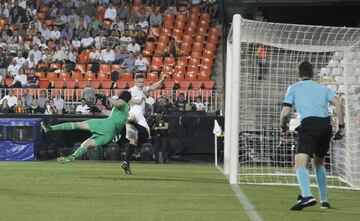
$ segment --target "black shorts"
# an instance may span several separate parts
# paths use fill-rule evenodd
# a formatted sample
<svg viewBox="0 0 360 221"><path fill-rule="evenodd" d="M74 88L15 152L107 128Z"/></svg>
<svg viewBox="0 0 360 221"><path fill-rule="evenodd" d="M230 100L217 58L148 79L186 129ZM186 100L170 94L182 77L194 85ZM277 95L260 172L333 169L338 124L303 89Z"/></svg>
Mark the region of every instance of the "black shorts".
<svg viewBox="0 0 360 221"><path fill-rule="evenodd" d="M299 130L299 138L298 142L297 153L303 153L307 154L311 157L316 156L322 158L325 156L329 149L330 144L330 140L332 136L332 128L329 116L328 118L313 117L309 117L302 120Z"/></svg>

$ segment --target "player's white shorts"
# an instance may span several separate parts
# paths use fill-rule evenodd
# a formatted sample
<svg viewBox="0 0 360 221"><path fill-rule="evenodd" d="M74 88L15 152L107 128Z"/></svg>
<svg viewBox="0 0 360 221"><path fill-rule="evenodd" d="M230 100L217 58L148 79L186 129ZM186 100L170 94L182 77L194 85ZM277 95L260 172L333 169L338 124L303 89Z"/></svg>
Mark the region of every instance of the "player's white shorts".
<svg viewBox="0 0 360 221"><path fill-rule="evenodd" d="M150 134L150 130L148 125L144 116L141 112L137 111L137 109L134 109L129 111L129 115L131 115L135 122L144 127L145 127L148 132L148 134ZM130 124L126 124L126 137L128 140L133 139L137 141L138 141L138 132L136 128L132 125Z"/></svg>

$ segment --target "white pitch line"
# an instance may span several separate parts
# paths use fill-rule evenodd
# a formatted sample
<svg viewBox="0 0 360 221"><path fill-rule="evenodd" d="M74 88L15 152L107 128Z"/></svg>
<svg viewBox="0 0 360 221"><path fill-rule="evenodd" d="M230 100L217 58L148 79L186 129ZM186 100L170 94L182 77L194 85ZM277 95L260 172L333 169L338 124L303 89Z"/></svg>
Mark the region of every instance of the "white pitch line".
<svg viewBox="0 0 360 221"><path fill-rule="evenodd" d="M254 207L246 196L242 191L239 186L240 185L235 184L231 184L231 186L235 194L242 205L244 209L251 221L264 221L256 211Z"/></svg>

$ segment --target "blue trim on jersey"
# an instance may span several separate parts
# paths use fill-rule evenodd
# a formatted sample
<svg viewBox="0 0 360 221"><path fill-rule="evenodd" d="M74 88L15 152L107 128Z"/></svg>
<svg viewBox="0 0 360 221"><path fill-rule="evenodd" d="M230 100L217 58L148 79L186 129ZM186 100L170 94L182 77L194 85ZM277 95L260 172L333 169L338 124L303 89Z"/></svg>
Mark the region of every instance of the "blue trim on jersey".
<svg viewBox="0 0 360 221"><path fill-rule="evenodd" d="M317 83L312 80L305 80L307 81L302 81L291 85L287 90L283 103L284 104L292 105L297 111L299 115L301 120L308 117L320 117L324 118L329 116L329 112L328 110L329 104L333 99L337 95L332 90L325 86Z"/></svg>

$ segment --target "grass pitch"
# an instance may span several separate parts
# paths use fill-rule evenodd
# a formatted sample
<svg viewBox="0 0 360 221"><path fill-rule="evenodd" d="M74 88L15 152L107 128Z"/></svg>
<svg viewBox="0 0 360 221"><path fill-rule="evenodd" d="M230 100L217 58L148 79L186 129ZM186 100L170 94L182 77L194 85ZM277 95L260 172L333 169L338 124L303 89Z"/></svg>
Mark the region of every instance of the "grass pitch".
<svg viewBox="0 0 360 221"><path fill-rule="evenodd" d="M177 164L158 165L154 164L132 164L133 175L125 175L120 168L120 163L90 162L78 162L70 164L58 164L54 162L36 162L32 163L8 162L0 162L0 221L7 221L43 221L71 220L102 221L120 220L143 221L181 221L221 221L250 220L223 175L211 165ZM336 190L329 190L331 202L334 209L328 210L321 210L318 205L300 212L290 212L289 208L296 200L299 188L289 187L257 186L243 185L241 187L260 216L266 221L280 221L285 220L298 221L333 221L342 220L353 221L360 220L360 191Z"/></svg>

